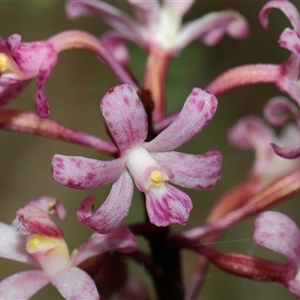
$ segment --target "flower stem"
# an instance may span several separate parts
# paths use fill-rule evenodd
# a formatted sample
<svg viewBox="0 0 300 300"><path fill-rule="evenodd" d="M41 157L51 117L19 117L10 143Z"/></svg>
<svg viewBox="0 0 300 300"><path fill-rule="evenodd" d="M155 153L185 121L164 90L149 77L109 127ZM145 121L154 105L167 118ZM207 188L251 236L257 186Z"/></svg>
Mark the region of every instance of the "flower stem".
<svg viewBox="0 0 300 300"><path fill-rule="evenodd" d="M266 64L253 64L249 65L245 65L233 68L227 71L220 75L211 82L206 88L206 90L215 95L223 93L234 88L257 83L276 83L280 79L281 75L281 69L280 65Z"/></svg>
<svg viewBox="0 0 300 300"><path fill-rule="evenodd" d="M89 147L95 149L100 152L108 154L113 154L115 155L119 152L115 145L112 144L94 136L79 131L73 130L52 120L41 118L33 113L21 111L7 110L0 110L0 128L12 131L31 134L32 135L42 136L55 139L73 143L80 145Z"/></svg>
<svg viewBox="0 0 300 300"><path fill-rule="evenodd" d="M47 40L47 42L51 44L57 53L65 50L83 48L92 51L97 54L100 58L104 60L107 64L113 71L121 81L123 83L130 83L137 91L138 87L136 81L123 67L119 62L117 62L107 49L103 46L99 39L88 33L83 31L75 30L71 30L58 33Z"/></svg>
<svg viewBox="0 0 300 300"><path fill-rule="evenodd" d="M163 118L164 114L165 114L164 99L166 76L166 72L169 59L168 54L164 51L160 49L156 49L156 51L151 52L148 59L145 72L144 83L144 87L149 90L150 90L152 98L154 102L154 109L152 113L152 121L155 122Z"/></svg>

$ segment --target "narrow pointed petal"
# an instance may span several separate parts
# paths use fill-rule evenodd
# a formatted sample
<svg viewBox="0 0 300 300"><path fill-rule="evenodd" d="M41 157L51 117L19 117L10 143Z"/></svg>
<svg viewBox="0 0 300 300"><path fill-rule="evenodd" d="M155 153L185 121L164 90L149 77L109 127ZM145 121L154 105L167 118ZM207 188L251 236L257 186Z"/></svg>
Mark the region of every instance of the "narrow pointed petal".
<svg viewBox="0 0 300 300"><path fill-rule="evenodd" d="M49 276L42 271L36 270L27 271L14 274L8 277L0 282L0 299L20 299L27 300L50 282Z"/></svg>
<svg viewBox="0 0 300 300"><path fill-rule="evenodd" d="M181 30L179 32L174 45L174 50L178 51L196 39L202 39L205 43L209 45L213 45L220 41L221 39L226 33L235 38L246 38L249 34L249 27L247 22L243 16L236 12L232 11L225 11L223 12L213 12L206 15L196 20L189 22L182 26Z"/></svg>
<svg viewBox="0 0 300 300"><path fill-rule="evenodd" d="M299 269L300 263L300 232L299 228L295 222L285 215L278 212L269 211L260 214L255 220L254 225L253 236L253 240L255 243L265 247L279 253L283 255L291 261L292 261L296 268Z"/></svg>
<svg viewBox="0 0 300 300"><path fill-rule="evenodd" d="M191 201L188 195L176 188L169 184L165 183L158 187L152 187L146 194L146 207L150 222L157 226L167 226L174 223L178 223L184 226L189 217L189 214L193 206Z"/></svg>
<svg viewBox="0 0 300 300"><path fill-rule="evenodd" d="M45 59L42 63L38 72L37 77L37 89L35 95L35 104L37 113L40 117L45 118L49 117L50 113L50 110L48 102L46 97L44 93L44 89L48 79L52 70L56 64L57 60L57 54L53 51L46 55Z"/></svg>
<svg viewBox="0 0 300 300"><path fill-rule="evenodd" d="M154 139L148 143L144 143L144 147L151 152L160 152L172 150L184 144L197 134L203 130L210 121L214 115L217 107L217 100L215 96L199 88L194 88L190 95L188 97L181 111L176 119Z"/></svg>
<svg viewBox="0 0 300 300"><path fill-rule="evenodd" d="M96 212L92 213L92 209L94 201L94 197L90 196L84 199L80 205L77 211L77 216L80 222L91 229L99 233L107 233L116 228L120 226L123 220L128 213L131 204L133 193L133 183L131 177L127 171L124 171L117 181L113 185L111 191L104 203Z"/></svg>
<svg viewBox="0 0 300 300"><path fill-rule="evenodd" d="M75 253L71 260L71 265L78 265L89 258L97 255L111 250L116 249L121 252L125 253L129 253L135 250L137 246L136 241L134 236L129 229L125 225L115 229L106 234L100 234L96 233L92 235L92 237L79 248Z"/></svg>
<svg viewBox="0 0 300 300"><path fill-rule="evenodd" d="M268 17L270 9L275 8L279 9L284 13L291 23L294 29L300 31L300 17L298 11L294 5L290 2L285 0L274 0L266 3L261 10L259 16L260 21L263 27L266 29L268 28Z"/></svg>
<svg viewBox="0 0 300 300"><path fill-rule="evenodd" d="M144 107L135 90L130 84L123 84L110 89L104 96L100 104L101 110L108 128L115 142L122 153L127 150L139 145L144 142L147 136L148 130L147 116Z"/></svg>
<svg viewBox="0 0 300 300"><path fill-rule="evenodd" d="M70 267L56 274L50 278L51 282L57 289L65 299L72 300L81 300L85 299L92 300L96 300L100 299L97 289L93 280L87 273L76 267Z"/></svg>
<svg viewBox="0 0 300 300"><path fill-rule="evenodd" d="M113 6L108 4L103 1L97 1L75 0L69 0L66 4L66 10L67 16L71 19L75 19L82 16L86 16L95 15L99 17L106 23L118 31L125 33L135 39L136 39L140 36L139 29L137 25L129 16Z"/></svg>
<svg viewBox="0 0 300 300"><path fill-rule="evenodd" d="M5 224L0 222L0 257L17 261L30 264L33 264L33 260L26 250L26 237L18 233L13 226Z"/></svg>
<svg viewBox="0 0 300 300"><path fill-rule="evenodd" d="M217 151L209 151L203 155L197 155L185 154L177 152L155 153L150 153L167 174L169 177L169 179L172 183L189 188L201 189L210 188L214 186L219 180L221 175L222 159L221 153Z"/></svg>
<svg viewBox="0 0 300 300"><path fill-rule="evenodd" d="M288 28L286 28L282 33L280 36L278 41L280 46L289 50L293 53L294 53L298 60L300 60L300 30L299 33L295 31Z"/></svg>
<svg viewBox="0 0 300 300"><path fill-rule="evenodd" d="M122 158L116 159L109 161L103 161L81 157L57 155L54 155L52 162L52 171L54 179L60 183L69 187L79 189L89 189L102 186L109 183L115 181L119 177L123 170L125 165L125 160Z"/></svg>
<svg viewBox="0 0 300 300"><path fill-rule="evenodd" d="M173 11L175 14L181 17L182 17L188 12L195 1L193 0L178 1L170 0L163 0L163 4L169 9Z"/></svg>

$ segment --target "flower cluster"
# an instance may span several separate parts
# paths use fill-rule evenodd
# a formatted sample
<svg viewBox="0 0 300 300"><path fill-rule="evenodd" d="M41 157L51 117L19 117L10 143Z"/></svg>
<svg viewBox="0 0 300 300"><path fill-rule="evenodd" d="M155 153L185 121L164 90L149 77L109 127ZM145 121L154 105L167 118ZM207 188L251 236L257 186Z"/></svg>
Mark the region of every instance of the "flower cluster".
<svg viewBox="0 0 300 300"><path fill-rule="evenodd" d="M188 13L198 4L193 0L180 1L164 0L141 1L127 0L133 16L122 11L111 3L99 0L66 0L65 8L68 19L96 15L112 29L98 37L81 30L66 30L40 41L24 42L19 34L12 34L6 39L0 38L0 129L51 138L91 148L111 157L105 160L84 157L78 151L71 154L51 147L51 158L47 174L54 178L54 186L61 184L71 189L88 190L111 184L111 191L102 204L94 210L95 195L84 196L76 211L78 222L94 232L82 245L70 253L61 228L50 217L55 214L59 221L65 221L67 213L64 204L51 196L44 196L31 201L17 209L15 219L11 225L0 222L0 257L31 265L33 269L19 272L0 280L0 299L28 299L51 282L63 298L71 300L84 299L107 299L116 294L119 299L151 299L152 291L138 278L132 278L126 263L128 258L141 265L151 276L157 299L196 299L206 275L209 261L221 269L236 275L262 281L275 281L284 285L288 291L300 299L300 229L289 217L279 212L261 211L300 194L300 94L299 81L300 59L300 15L295 4L287 0L270 0L265 3L259 12L259 21L264 29L268 29L270 11L274 8L282 11L292 26L284 29L278 39L279 47L290 51L288 59L278 64L262 63L241 65L228 70L219 75L206 86L189 87L190 93L177 111L170 115L166 114L168 65L192 42L199 39L207 46L216 46L226 35L236 39L248 38L250 29L245 17L231 9L209 13L190 22ZM120 84L108 87L100 102L100 108L109 140L70 128L54 120L44 89L62 50L85 49L107 65L118 79ZM187 154L176 150L194 139L214 119L224 120L220 115L224 112L215 97L232 89L256 83L273 83L278 90L290 97L293 102L284 96L276 96L264 104L260 116L242 116L228 131L226 142L239 148L255 150L254 162L245 177L234 183L211 203L205 219L200 219L196 209L195 194L199 195L199 208L207 194L201 191L215 187L221 178L223 160L229 165L228 152L217 150L199 150L199 143ZM230 227L257 213L254 223L253 238L254 243L279 253L288 259L288 263L279 263L248 254L220 251L216 247L219 237ZM19 95L36 77L35 112L7 109L7 105ZM181 250L193 251L197 256L189 286L185 289L181 272L182 259ZM131 55L130 41L139 46L146 58L143 68L143 78L137 78L131 62L137 58ZM145 211L137 224L130 224L129 214L135 187ZM220 145L220 136L211 131L206 138ZM135 239L136 234L142 237L149 243L147 249ZM201 149L210 149L210 144L205 140ZM227 184L225 179L217 193ZM188 224L191 214L196 218ZM295 124L288 124L290 116ZM64 115L69 112L62 106ZM230 56L226 48L226 60ZM188 189L196 190L194 195Z"/></svg>

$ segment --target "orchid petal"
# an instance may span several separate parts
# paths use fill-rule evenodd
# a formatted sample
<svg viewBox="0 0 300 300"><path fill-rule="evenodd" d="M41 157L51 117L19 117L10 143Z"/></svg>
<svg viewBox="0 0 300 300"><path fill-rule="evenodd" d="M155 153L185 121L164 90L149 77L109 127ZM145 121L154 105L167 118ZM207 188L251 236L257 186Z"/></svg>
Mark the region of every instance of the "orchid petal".
<svg viewBox="0 0 300 300"><path fill-rule="evenodd" d="M41 65L37 75L37 89L35 94L35 98L36 110L38 115L43 118L49 117L50 113L50 110L49 105L43 90L49 77L52 70L56 64L57 60L57 54L53 51L48 53L44 59L44 60Z"/></svg>
<svg viewBox="0 0 300 300"><path fill-rule="evenodd" d="M177 152L155 153L150 153L167 174L171 182L176 184L182 186L189 188L201 189L210 188L214 186L219 180L221 175L221 171L222 157L221 153L217 151L209 151L203 155L197 155L185 154Z"/></svg>
<svg viewBox="0 0 300 300"><path fill-rule="evenodd" d="M84 300L82 299L96 300L100 299L95 283L92 279L87 273L76 267L69 267L56 274L50 278L51 282L57 289L65 299L74 300Z"/></svg>
<svg viewBox="0 0 300 300"><path fill-rule="evenodd" d="M118 32L112 31L106 33L101 36L100 40L104 47L106 47L112 55L117 61L123 65L127 65L129 62L130 58L130 54L128 49L126 45L126 41L127 41L123 34Z"/></svg>
<svg viewBox="0 0 300 300"><path fill-rule="evenodd" d="M109 183L115 181L119 177L123 170L125 165L125 161L124 158L115 159L110 161L103 161L76 156L77 157L58 155L54 155L52 162L52 170L54 179L62 184L72 188L81 189L89 189L102 186Z"/></svg>
<svg viewBox="0 0 300 300"><path fill-rule="evenodd" d="M188 97L181 111L175 121L173 122L155 138L151 141L143 145L148 151L153 152L170 151L182 145L204 129L214 115L217 107L217 100L215 96L199 88L194 88L192 92Z"/></svg>
<svg viewBox="0 0 300 300"><path fill-rule="evenodd" d="M164 6L171 10L177 15L181 17L182 17L188 12L195 1L193 0L178 1L170 0L163 0L163 2Z"/></svg>
<svg viewBox="0 0 300 300"><path fill-rule="evenodd" d="M243 16L236 12L232 11L224 11L222 12L213 12L206 15L196 20L184 24L179 32L175 42L174 47L175 51L178 51L196 39L203 39L204 42L210 45L214 45L227 33L231 36L235 38L246 38L249 34L249 27L247 22Z"/></svg>
<svg viewBox="0 0 300 300"><path fill-rule="evenodd" d="M92 235L92 237L79 248L75 253L71 260L71 265L78 265L89 258L108 251L114 249L116 249L121 252L129 253L135 250L137 245L134 235L131 232L126 226L122 226L113 230L106 234L100 234L96 233Z"/></svg>
<svg viewBox="0 0 300 300"><path fill-rule="evenodd" d="M292 159L299 158L300 156L300 144L294 145L296 146L288 147L281 147L273 143L271 145L273 148L275 152L275 153L281 157L288 159Z"/></svg>
<svg viewBox="0 0 300 300"><path fill-rule="evenodd" d="M300 31L299 33L295 31L288 28L286 28L282 33L280 36L278 41L280 46L289 50L293 53L294 53L298 60L300 60Z"/></svg>
<svg viewBox="0 0 300 300"><path fill-rule="evenodd" d="M292 103L291 103L289 99L283 96L277 96L268 101L264 108L264 115L267 121L273 125L277 126L281 126L286 123L289 117L293 115L296 119L297 118L298 110L296 106Z"/></svg>
<svg viewBox="0 0 300 300"><path fill-rule="evenodd" d="M253 239L255 243L265 247L279 253L283 255L291 261L295 266L298 269L300 265L300 231L298 227L295 222L285 215L281 213L277 212L268 211L258 215L254 222Z"/></svg>
<svg viewBox="0 0 300 300"><path fill-rule="evenodd" d="M80 222L81 222L86 226L99 233L107 233L116 228L119 227L125 217L128 213L131 204L133 193L133 183L131 177L127 171L124 171L122 175L119 178L113 185L110 193L103 205L94 213L91 212L94 200L94 196L90 196L84 199L80 205L77 212L77 216Z"/></svg>
<svg viewBox="0 0 300 300"><path fill-rule="evenodd" d="M294 160L300 156L300 132L299 128L293 125L289 125L291 126L286 126L280 136L280 140L278 142L286 147L282 148L278 146L273 143L271 145L276 154L280 156L281 157L289 159L294 159L292 160L284 160L284 166L281 167L281 169L285 169L287 170L286 174L287 174L295 169L299 168L300 162L300 160Z"/></svg>
<svg viewBox="0 0 300 300"><path fill-rule="evenodd" d="M158 0L146 1L127 0L131 5L138 20L141 25L149 28L150 30L151 25L156 24L159 22L159 4Z"/></svg>
<svg viewBox="0 0 300 300"><path fill-rule="evenodd" d="M269 12L271 8L275 8L279 9L284 13L291 23L294 29L298 31L300 31L300 17L298 11L294 5L291 2L283 0L274 0L266 3L261 10L259 16L260 21L263 27L266 29L268 28L268 18Z"/></svg>
<svg viewBox="0 0 300 300"><path fill-rule="evenodd" d="M260 119L256 117L252 116L248 116L241 119L232 127L230 129L228 133L228 140L236 146L243 149L252 148L261 152L261 149L270 149L269 143L270 143L276 140L275 132Z"/></svg>
<svg viewBox="0 0 300 300"><path fill-rule="evenodd" d="M28 253L25 246L26 244L26 237L18 233L13 226L5 224L0 222L0 257L17 261L30 264L34 264L32 257Z"/></svg>
<svg viewBox="0 0 300 300"><path fill-rule="evenodd" d="M298 83L299 78L300 60L293 54L289 57L290 58L280 65L281 69L281 73L282 75L280 78L276 83L277 88L288 95L294 100L295 100L298 105L300 105L300 91Z"/></svg>
<svg viewBox="0 0 300 300"><path fill-rule="evenodd" d="M105 22L118 31L120 31L125 34L138 41L140 37L140 32L138 26L129 16L118 9L102 1L97 1L75 0L69 0L66 4L66 13L70 19L75 19L81 16L95 15L101 18Z"/></svg>
<svg viewBox="0 0 300 300"><path fill-rule="evenodd" d="M66 216L66 210L62 202L53 197L48 196L44 196L31 201L27 204L31 204L46 212L47 213L52 215L52 214L56 215L57 218L62 221L65 220Z"/></svg>
<svg viewBox="0 0 300 300"><path fill-rule="evenodd" d="M16 218L13 222L13 225L19 233L24 235L37 234L51 237L60 238L64 235L61 230L58 226L51 218L48 213L30 203L17 210L16 214Z"/></svg>
<svg viewBox="0 0 300 300"><path fill-rule="evenodd" d="M0 282L0 298L3 299L24 299L24 300L28 299L50 282L49 277L43 271L37 270L33 270L31 271L27 271L14 274L6 278Z"/></svg>
<svg viewBox="0 0 300 300"><path fill-rule="evenodd" d="M129 84L122 84L111 89L105 94L100 104L101 110L105 119L106 123L111 135L116 143L121 152L121 153L138 145L145 141L148 133L148 129L147 116L141 101L133 87Z"/></svg>
<svg viewBox="0 0 300 300"><path fill-rule="evenodd" d="M156 187L152 187L146 194L146 207L150 222L157 226L167 226L173 223L178 223L184 226L187 220L188 220L189 214L193 206L191 201L188 195L176 188L167 183L166 183Z"/></svg>
<svg viewBox="0 0 300 300"><path fill-rule="evenodd" d="M287 286L290 292L297 296L299 299L300 295L300 282L298 278L294 278L296 279L290 280L287 284Z"/></svg>
<svg viewBox="0 0 300 300"><path fill-rule="evenodd" d="M11 79L7 77L0 77L0 107L5 105L18 96L28 85L31 81L31 79L25 80L15 79Z"/></svg>
<svg viewBox="0 0 300 300"><path fill-rule="evenodd" d="M50 113L49 106L43 91L48 78L53 68L56 64L57 60L57 53L49 43L43 41L39 42L27 43L21 43L21 37L18 35L11 35L7 40L7 45L10 50L12 56L17 64L19 69L24 73L23 77L26 79L31 78L37 76L36 106L37 113L41 117L48 117Z"/></svg>

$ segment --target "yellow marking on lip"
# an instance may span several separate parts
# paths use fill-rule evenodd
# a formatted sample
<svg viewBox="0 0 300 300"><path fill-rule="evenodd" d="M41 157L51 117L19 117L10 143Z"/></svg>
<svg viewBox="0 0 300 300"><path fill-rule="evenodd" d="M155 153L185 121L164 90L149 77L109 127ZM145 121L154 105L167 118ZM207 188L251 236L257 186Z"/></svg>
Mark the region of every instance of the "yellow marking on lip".
<svg viewBox="0 0 300 300"><path fill-rule="evenodd" d="M4 53L0 53L0 72L3 73L7 71L8 71L8 59L7 57Z"/></svg>
<svg viewBox="0 0 300 300"><path fill-rule="evenodd" d="M153 183L158 186L162 183L163 179L163 177L162 172L155 170L157 171L152 171L150 175L150 178Z"/></svg>

